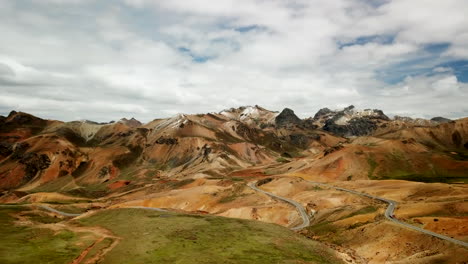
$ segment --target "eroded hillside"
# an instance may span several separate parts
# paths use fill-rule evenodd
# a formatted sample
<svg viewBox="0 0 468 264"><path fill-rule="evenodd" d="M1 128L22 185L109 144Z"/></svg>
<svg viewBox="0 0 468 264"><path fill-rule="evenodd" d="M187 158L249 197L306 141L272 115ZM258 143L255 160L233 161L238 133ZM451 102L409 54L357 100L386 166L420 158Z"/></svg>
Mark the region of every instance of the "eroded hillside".
<svg viewBox="0 0 468 264"><path fill-rule="evenodd" d="M291 228L301 223L301 216L294 206L249 188L249 183L269 179L260 188L298 202L306 209L312 225L299 232L304 236L320 241L344 261L356 263L406 262L419 263L451 259L457 261L453 256L466 253L464 248L423 234L419 234L388 222L383 216L386 205L369 199L312 184L304 180L329 183L395 200L398 204L395 217L403 221L464 241L468 239L467 230L459 227L467 226L468 172L468 118L451 121L443 118L428 120L400 117L390 118L379 110L358 110L351 106L341 110L322 109L314 117L299 119L290 108L276 113L257 106L226 109L218 113L190 115L180 114L170 118L154 120L144 124L133 118L107 123L84 121L65 122L42 119L26 113L14 112L0 119L0 203L51 204L55 208L95 214L117 208L140 207L160 208L185 214L212 215L273 223ZM404 236L405 245L400 244L399 236ZM384 246L393 249L381 253ZM376 238L377 233L388 234Z"/></svg>

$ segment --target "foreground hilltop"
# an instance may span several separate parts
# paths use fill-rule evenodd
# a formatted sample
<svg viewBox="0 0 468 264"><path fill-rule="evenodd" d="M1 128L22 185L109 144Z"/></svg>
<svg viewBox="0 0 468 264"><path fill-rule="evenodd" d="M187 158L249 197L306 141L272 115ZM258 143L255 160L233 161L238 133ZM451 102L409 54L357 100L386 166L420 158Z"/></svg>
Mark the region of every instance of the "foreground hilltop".
<svg viewBox="0 0 468 264"><path fill-rule="evenodd" d="M170 118L153 120L145 125L133 118L107 123L84 121L65 122L42 119L26 113L12 111L7 117L0 117L0 189L13 190L18 188L23 192L46 189L59 190L72 193L91 192L95 195L104 195L121 187L135 188L159 178L196 178L223 177L234 171L256 166L276 164L274 173L291 174L308 174L321 181L338 180L394 178L434 181L463 181L467 178L468 118L452 121L442 118L427 120L397 117L391 120L380 110L357 110L352 105L342 110L321 109L313 117L302 119L296 116L293 110L287 108L280 112L270 111L259 106L249 106L229 109L214 113L192 115L180 114Z"/></svg>

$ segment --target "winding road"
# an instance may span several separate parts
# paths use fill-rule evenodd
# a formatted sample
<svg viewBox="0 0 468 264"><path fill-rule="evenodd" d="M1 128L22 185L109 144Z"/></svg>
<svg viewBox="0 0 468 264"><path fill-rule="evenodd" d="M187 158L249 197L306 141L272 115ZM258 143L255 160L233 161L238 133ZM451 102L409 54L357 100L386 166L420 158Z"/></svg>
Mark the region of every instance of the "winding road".
<svg viewBox="0 0 468 264"><path fill-rule="evenodd" d="M304 207L296 201L288 199L260 189L257 186L257 182L252 182L248 183L248 186L254 190L265 194L276 199L286 202L295 206L303 220L302 224L298 226L290 228L292 230L299 230L304 228L310 225L310 221L306 211Z"/></svg>
<svg viewBox="0 0 468 264"><path fill-rule="evenodd" d="M394 214L397 203L395 201L372 195L365 193L359 192L352 190L334 186L329 184L318 182L304 180L307 182L335 189L341 191L367 197L376 200L378 200L389 204L385 212L385 217L394 223L416 231L448 241L461 246L468 247L468 243L463 241L459 240L430 231L426 229L421 228L396 219Z"/></svg>
<svg viewBox="0 0 468 264"><path fill-rule="evenodd" d="M61 215L69 217L74 217L82 215L80 214L69 213L61 211L60 211L45 205L38 205L38 207Z"/></svg>
<svg viewBox="0 0 468 264"><path fill-rule="evenodd" d="M459 240L437 233L406 223L395 218L394 213L397 203L396 201L368 194L323 183L305 180L307 182L317 185L334 189L377 200L387 203L388 206L384 214L386 218L394 223L407 228L448 241L461 246L468 247L468 243L463 241ZM295 201L263 190L257 187L257 181L248 183L248 186L254 190L265 194L275 199L283 201L292 205L297 209L304 223L289 229L293 230L300 230L310 225L310 220L305 208L299 203ZM58 214L69 217L74 217L82 215L60 211L45 205L38 205L39 207ZM151 210L162 212L167 212L167 210L158 208L138 206L128 207L131 208Z"/></svg>
<svg viewBox="0 0 468 264"><path fill-rule="evenodd" d="M77 214L69 213L57 210L48 206L44 205L38 205L38 207L39 207L52 212L65 216L70 217L76 217L81 215L83 214ZM126 207L124 208L129 208L142 209L156 211L163 212L167 212L169 211L164 209L151 207L138 206L134 206L132 207Z"/></svg>
<svg viewBox="0 0 468 264"><path fill-rule="evenodd" d="M364 193L327 184L323 183L304 180L307 182L326 187L358 195L377 200L384 202L388 204L388 206L384 214L386 218L394 223L413 230L445 240L453 243L458 245L468 247L468 243L463 241L459 240L437 233L418 227L409 224L405 222L399 220L395 218L394 213L397 203L396 201ZM278 199L291 204L296 207L302 218L304 222L300 225L289 229L292 230L299 230L304 228L310 225L310 221L306 211L304 207L299 203L293 200L283 197L277 195L263 190L257 187L257 181L248 183L248 186L254 190L265 194L276 199Z"/></svg>
<svg viewBox="0 0 468 264"><path fill-rule="evenodd" d="M416 231L442 239L462 246L468 247L468 243L463 241L459 240L437 233L418 227L414 226L402 221L396 219L394 215L394 211L397 205L397 201L387 199L380 197L371 195L364 193L327 184L305 180L306 181L314 184L319 185L354 194L366 197L384 202L388 204L388 206L385 212L385 217L394 223Z"/></svg>

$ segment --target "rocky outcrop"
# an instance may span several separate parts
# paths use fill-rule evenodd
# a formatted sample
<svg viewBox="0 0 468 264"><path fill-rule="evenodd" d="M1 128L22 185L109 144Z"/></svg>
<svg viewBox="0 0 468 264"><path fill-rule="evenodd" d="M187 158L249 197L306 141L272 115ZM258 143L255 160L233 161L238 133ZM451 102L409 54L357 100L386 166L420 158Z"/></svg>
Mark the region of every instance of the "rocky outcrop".
<svg viewBox="0 0 468 264"><path fill-rule="evenodd" d="M288 108L286 108L275 118L275 122L277 127L287 127L295 125L298 125L302 123L302 120L297 117L294 112L294 111Z"/></svg>
<svg viewBox="0 0 468 264"><path fill-rule="evenodd" d="M42 119L26 113L21 112L11 111L9 115L4 119L0 123L0 132L8 132L12 131L17 128L26 129L32 134L36 134L43 130L47 124L47 120Z"/></svg>
<svg viewBox="0 0 468 264"><path fill-rule="evenodd" d="M333 113L333 111L332 111L328 108L324 108L320 109L314 116L314 119L319 119L319 118L327 115Z"/></svg>
<svg viewBox="0 0 468 264"><path fill-rule="evenodd" d="M174 145L178 144L178 139L176 138L171 138L162 137L158 138L155 142L155 144L159 144L163 145L161 144L168 145Z"/></svg>
<svg viewBox="0 0 468 264"><path fill-rule="evenodd" d="M403 122L409 125L416 126L433 126L439 124L438 122L421 118L413 118L404 116L400 116L396 115L393 119L394 121L398 121Z"/></svg>
<svg viewBox="0 0 468 264"><path fill-rule="evenodd" d="M141 122L136 119L132 117L131 119L122 118L119 122L120 123L124 124L130 127L139 127L143 124Z"/></svg>
<svg viewBox="0 0 468 264"><path fill-rule="evenodd" d="M34 178L38 172L42 171L46 169L50 166L51 162L47 154L41 154L33 152L26 152L30 146L26 143L17 143L9 147L11 154L11 160L17 160L17 162L25 166L24 172L25 171L24 181L28 181Z"/></svg>
<svg viewBox="0 0 468 264"><path fill-rule="evenodd" d="M381 110L375 109L356 110L354 106L352 104L340 111L333 111L327 108L320 109L315 115L313 119L315 124L317 124L324 130L342 136L360 136L372 134L377 129L380 122L390 120Z"/></svg>
<svg viewBox="0 0 468 264"><path fill-rule="evenodd" d="M328 120L323 128L326 131L328 131L337 135L348 137L349 136L360 136L369 135L377 129L377 125L375 121L369 118L353 118L345 125L340 125L336 124L333 120Z"/></svg>
<svg viewBox="0 0 468 264"><path fill-rule="evenodd" d="M442 117L435 117L430 120L438 123L447 123L452 121L453 120Z"/></svg>

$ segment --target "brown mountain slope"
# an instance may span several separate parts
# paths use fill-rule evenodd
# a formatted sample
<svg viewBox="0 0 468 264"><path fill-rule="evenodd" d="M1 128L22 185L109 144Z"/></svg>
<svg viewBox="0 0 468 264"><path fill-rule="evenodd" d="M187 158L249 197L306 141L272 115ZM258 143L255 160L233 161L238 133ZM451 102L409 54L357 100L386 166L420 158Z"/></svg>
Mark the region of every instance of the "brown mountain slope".
<svg viewBox="0 0 468 264"><path fill-rule="evenodd" d="M328 150L321 156L309 160L307 164L299 167L291 174L306 175L317 180L331 181L340 180L369 179L400 179L430 182L466 182L468 178L468 129L468 118L429 127L412 127L372 137L358 137L347 143ZM294 163L287 165L294 167Z"/></svg>
<svg viewBox="0 0 468 264"><path fill-rule="evenodd" d="M426 127L416 127L414 120L406 123L405 119L391 120L378 110L359 111L354 109L315 115L316 126L309 120L299 120L292 110L286 109L281 114L256 106L225 110L219 113L191 115L180 114L171 118L155 120L140 126L135 122L98 123L87 121L64 122L45 120L23 113L12 112L9 116L0 120L0 189L7 190L19 188L23 191L54 191L99 196L140 187L159 179L204 178L215 177L222 178L234 171L256 166L269 166L267 173L301 175L321 181L392 178L425 181L464 181L467 176L467 164L468 118L436 125L431 120ZM348 130L360 133L373 131L374 136L354 137L347 139L316 127L331 122L339 131ZM374 131L367 124L377 118L380 126ZM382 124L387 124L388 131L382 128Z"/></svg>
<svg viewBox="0 0 468 264"><path fill-rule="evenodd" d="M110 191L108 186L119 181L131 181L129 188L135 188L146 184L155 178L166 177L221 177L232 171L252 166L272 163L281 156L292 157L317 153L343 140L327 133L296 127L276 129L272 123L276 114L257 106L233 109L219 113L192 115L179 115L166 119L158 119L138 127L129 126L122 122L102 124L86 121L62 122L45 120L26 114L13 112L2 124L1 134L0 187L5 190L21 187L23 191L45 190L50 191L69 191L75 189L91 189L98 195Z"/></svg>

